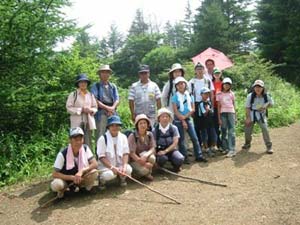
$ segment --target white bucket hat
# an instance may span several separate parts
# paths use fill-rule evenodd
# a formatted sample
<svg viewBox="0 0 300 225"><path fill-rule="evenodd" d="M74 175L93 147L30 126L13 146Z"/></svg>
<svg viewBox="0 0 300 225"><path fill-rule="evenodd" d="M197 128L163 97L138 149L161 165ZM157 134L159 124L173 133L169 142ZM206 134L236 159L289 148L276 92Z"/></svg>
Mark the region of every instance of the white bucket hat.
<svg viewBox="0 0 300 225"><path fill-rule="evenodd" d="M176 63L174 64L173 64L169 72L169 74L170 76L172 72L176 70L181 70L182 71L182 75L183 77L185 72L184 69L181 64L177 63Z"/></svg>
<svg viewBox="0 0 300 225"><path fill-rule="evenodd" d="M100 68L98 69L98 73L102 71L110 71L111 74L112 72L112 70L109 65L104 65L100 66Z"/></svg>
<svg viewBox="0 0 300 225"><path fill-rule="evenodd" d="M180 76L181 77L178 77L174 80L175 86L180 82L185 82L187 86L188 84L188 83L184 78Z"/></svg>
<svg viewBox="0 0 300 225"><path fill-rule="evenodd" d="M165 113L169 115L171 120L173 120L173 113L168 109L164 107L162 108L160 108L157 113L157 121L159 121L159 117L163 114Z"/></svg>
<svg viewBox="0 0 300 225"><path fill-rule="evenodd" d="M223 79L222 84L223 84L227 83L232 84L232 80L229 78L227 77Z"/></svg>
<svg viewBox="0 0 300 225"><path fill-rule="evenodd" d="M151 122L149 118L148 119L147 115L143 114L140 114L136 116L135 121L135 126L137 126L138 122L141 120L146 120L147 121L149 126L151 126Z"/></svg>

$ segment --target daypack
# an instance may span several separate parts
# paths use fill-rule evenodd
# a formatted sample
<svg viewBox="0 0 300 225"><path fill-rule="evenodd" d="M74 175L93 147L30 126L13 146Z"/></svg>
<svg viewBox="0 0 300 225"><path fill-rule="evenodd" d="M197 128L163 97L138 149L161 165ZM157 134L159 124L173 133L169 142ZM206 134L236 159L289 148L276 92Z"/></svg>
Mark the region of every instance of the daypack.
<svg viewBox="0 0 300 225"><path fill-rule="evenodd" d="M155 136L156 139L156 143L160 137L161 133L159 129L159 125L156 125L154 129L155 129L156 138ZM171 123L169 130L170 135L165 138L172 137L173 139L174 135L174 130L172 126L173 126Z"/></svg>
<svg viewBox="0 0 300 225"><path fill-rule="evenodd" d="M124 132L125 136L126 134L127 139L130 135L131 134L133 133L135 139L135 143L137 143L138 139L139 138L135 135L135 131L133 130L127 130L125 131ZM107 138L106 134L102 135L104 136L105 143L107 146ZM149 134L147 130L147 135L149 138L149 140L151 140L151 136Z"/></svg>

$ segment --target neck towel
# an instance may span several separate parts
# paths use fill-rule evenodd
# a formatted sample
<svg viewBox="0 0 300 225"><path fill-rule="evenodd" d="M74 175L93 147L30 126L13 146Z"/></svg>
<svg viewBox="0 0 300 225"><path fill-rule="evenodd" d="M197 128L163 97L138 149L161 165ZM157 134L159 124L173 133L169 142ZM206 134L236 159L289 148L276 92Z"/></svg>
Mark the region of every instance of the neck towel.
<svg viewBox="0 0 300 225"><path fill-rule="evenodd" d="M179 109L182 113L184 110L184 102L186 98L186 100L187 106L189 111L192 111L191 102L192 102L189 92L186 90L183 94L177 91L177 95L179 102Z"/></svg>
<svg viewBox="0 0 300 225"><path fill-rule="evenodd" d="M85 151L83 146L83 144L79 150L78 157L78 171L79 171L88 166L88 161L86 157L85 156ZM70 143L68 146L66 158L66 169L68 170L70 170L75 167L74 154Z"/></svg>
<svg viewBox="0 0 300 225"><path fill-rule="evenodd" d="M116 152L116 156L115 153L113 138L110 133L109 131L106 132L107 140L106 152L110 153L110 155L114 156L116 160L115 160L118 165L113 165L116 166L120 165L122 164L122 160L121 160L123 156L124 152L123 150L125 146L124 145L123 139L120 134L120 131L118 134L117 139Z"/></svg>
<svg viewBox="0 0 300 225"><path fill-rule="evenodd" d="M160 124L159 123L159 128L161 132L165 134L169 129L170 125L170 123L165 127L164 127Z"/></svg>

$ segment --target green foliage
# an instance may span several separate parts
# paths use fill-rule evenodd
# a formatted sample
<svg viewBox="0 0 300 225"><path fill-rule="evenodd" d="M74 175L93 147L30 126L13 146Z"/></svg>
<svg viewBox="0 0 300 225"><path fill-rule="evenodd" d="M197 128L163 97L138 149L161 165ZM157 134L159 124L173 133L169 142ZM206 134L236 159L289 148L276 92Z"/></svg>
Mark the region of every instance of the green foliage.
<svg viewBox="0 0 300 225"><path fill-rule="evenodd" d="M246 8L249 4L250 0L230 0L226 1L220 0L204 0L195 18L194 34L192 40L191 51L195 54L209 47L219 49L226 53L231 53L244 51L249 46L249 42L253 37L250 25L251 12Z"/></svg>
<svg viewBox="0 0 300 225"><path fill-rule="evenodd" d="M263 0L259 2L257 13L259 22L257 25L257 41L263 57L277 64L282 64L275 70L284 78L294 83L300 84L300 79L299 75L300 71L300 38L299 34L300 30L300 17L299 13L300 7L300 2L296 0L281 1L277 0L273 1L269 0Z"/></svg>

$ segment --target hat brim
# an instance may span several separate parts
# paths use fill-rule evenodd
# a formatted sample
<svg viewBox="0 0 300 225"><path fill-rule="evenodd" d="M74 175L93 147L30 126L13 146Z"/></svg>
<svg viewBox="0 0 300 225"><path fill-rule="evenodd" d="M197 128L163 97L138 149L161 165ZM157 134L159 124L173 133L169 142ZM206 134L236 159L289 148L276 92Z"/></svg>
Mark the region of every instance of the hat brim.
<svg viewBox="0 0 300 225"><path fill-rule="evenodd" d="M99 73L103 71L107 71L111 73L112 73L112 70L110 69L99 69L97 72Z"/></svg>
<svg viewBox="0 0 300 225"><path fill-rule="evenodd" d="M79 137L77 136L82 136L83 138L84 134L79 134L81 133L77 134L74 134L68 137L70 138Z"/></svg>
<svg viewBox="0 0 300 225"><path fill-rule="evenodd" d="M78 87L78 83L82 81L86 81L88 84L89 86L91 82L89 81L91 80L85 79L80 79L76 81L75 86Z"/></svg>
<svg viewBox="0 0 300 225"><path fill-rule="evenodd" d="M146 118L140 118L139 120L135 121L135 125L136 127L140 120L141 121L142 120L146 120L147 121L149 126L151 125L151 123L150 119Z"/></svg>
<svg viewBox="0 0 300 225"><path fill-rule="evenodd" d="M181 75L184 76L185 72L186 71L182 68L174 68L169 71L169 75L171 75L173 71L174 72L176 70L181 70L183 74Z"/></svg>
<svg viewBox="0 0 300 225"><path fill-rule="evenodd" d="M149 70L141 70L137 73L141 74L139 73L145 73L145 72L149 73L151 71Z"/></svg>
<svg viewBox="0 0 300 225"><path fill-rule="evenodd" d="M252 87L255 88L253 87L258 86L262 88L263 88L265 87L259 84L253 84Z"/></svg>
<svg viewBox="0 0 300 225"><path fill-rule="evenodd" d="M107 124L106 128L107 128L112 125L116 124L117 125L122 126L122 123L120 122L113 122L109 124Z"/></svg>

